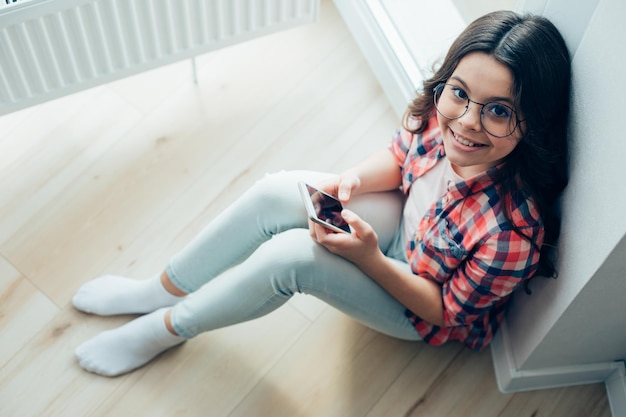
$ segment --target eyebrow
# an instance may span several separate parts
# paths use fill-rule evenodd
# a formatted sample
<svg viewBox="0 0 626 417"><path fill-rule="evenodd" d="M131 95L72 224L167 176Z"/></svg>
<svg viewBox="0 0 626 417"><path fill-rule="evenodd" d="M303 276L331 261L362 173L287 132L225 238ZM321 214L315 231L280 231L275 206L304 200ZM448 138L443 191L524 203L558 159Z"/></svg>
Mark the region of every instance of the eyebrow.
<svg viewBox="0 0 626 417"><path fill-rule="evenodd" d="M485 102L487 102L498 101L505 102L512 106L514 105L514 101L513 99L509 97L504 97L494 96L490 98ZM462 84L465 89L470 90L469 86L459 77L457 76L453 76L449 78L457 81Z"/></svg>

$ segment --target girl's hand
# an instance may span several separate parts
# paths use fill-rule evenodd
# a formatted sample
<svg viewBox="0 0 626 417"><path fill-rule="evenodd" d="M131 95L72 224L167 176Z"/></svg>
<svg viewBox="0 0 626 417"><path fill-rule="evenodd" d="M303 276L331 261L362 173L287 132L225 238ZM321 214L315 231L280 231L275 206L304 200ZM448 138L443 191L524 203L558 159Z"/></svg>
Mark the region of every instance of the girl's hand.
<svg viewBox="0 0 626 417"><path fill-rule="evenodd" d="M360 179L356 175L345 174L320 182L316 187L327 193L337 197L343 204L347 203L352 196L356 194L355 192L360 187L361 183Z"/></svg>
<svg viewBox="0 0 626 417"><path fill-rule="evenodd" d="M381 254L378 244L378 238L371 226L351 211L346 209L341 213L344 218L353 229L352 234L336 233L321 225L310 221L309 226L310 233L312 238L331 252L343 257L349 260L360 267L375 260Z"/></svg>

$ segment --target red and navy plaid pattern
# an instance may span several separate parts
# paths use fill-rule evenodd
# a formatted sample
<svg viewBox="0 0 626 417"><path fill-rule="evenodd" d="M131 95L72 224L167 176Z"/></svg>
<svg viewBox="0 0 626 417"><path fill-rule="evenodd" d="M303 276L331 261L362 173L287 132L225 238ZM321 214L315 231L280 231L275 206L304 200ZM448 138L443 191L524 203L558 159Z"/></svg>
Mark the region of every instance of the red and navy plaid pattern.
<svg viewBox="0 0 626 417"><path fill-rule="evenodd" d="M434 203L421 221L412 241L407 243L407 254L412 271L417 275L438 282L442 287L445 326L441 327L429 323L407 310L407 315L423 339L429 344L440 345L449 340L457 340L476 350L480 350L490 343L504 315L507 302L512 292L536 272L540 254L538 248L515 232L504 215L504 203L499 197L493 179L500 165L484 173L457 183L450 183L446 195ZM402 169L403 178L402 187L406 194L414 181L435 166L445 155L441 134L436 117L429 119L429 127L421 134L413 134L405 130L398 131L389 147ZM541 246L544 232L538 211L530 199L520 191L516 195L512 195L507 203L512 207L514 223L528 236Z"/></svg>

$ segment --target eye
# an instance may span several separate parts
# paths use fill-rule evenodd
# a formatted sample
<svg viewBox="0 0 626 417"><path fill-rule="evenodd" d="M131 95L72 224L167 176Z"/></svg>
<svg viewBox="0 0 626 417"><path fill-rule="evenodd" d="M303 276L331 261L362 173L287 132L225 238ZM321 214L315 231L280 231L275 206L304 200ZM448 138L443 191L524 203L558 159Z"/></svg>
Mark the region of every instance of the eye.
<svg viewBox="0 0 626 417"><path fill-rule="evenodd" d="M484 108L484 113L491 117L501 119L508 119L512 117L513 111L511 108L503 104L493 102L486 104Z"/></svg>
<svg viewBox="0 0 626 417"><path fill-rule="evenodd" d="M456 86L450 85L449 86L450 90L454 97L458 99L463 101L467 101L468 100L468 96L466 92L461 88Z"/></svg>

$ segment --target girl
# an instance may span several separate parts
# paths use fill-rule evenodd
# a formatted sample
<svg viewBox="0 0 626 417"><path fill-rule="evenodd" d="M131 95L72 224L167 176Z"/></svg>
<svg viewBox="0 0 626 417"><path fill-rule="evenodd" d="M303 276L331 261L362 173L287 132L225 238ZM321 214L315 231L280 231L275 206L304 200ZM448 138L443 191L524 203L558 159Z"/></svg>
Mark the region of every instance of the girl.
<svg viewBox="0 0 626 417"><path fill-rule="evenodd" d="M428 80L406 113L403 125L388 147L338 176L309 172L283 172L265 177L215 219L184 250L173 257L160 276L142 281L107 275L82 286L72 300L80 311L101 315L149 313L121 327L100 334L75 349L78 362L87 371L114 377L142 366L164 351L203 332L261 317L282 305L296 292L312 294L368 326L394 337L437 345L454 340L478 350L489 344L503 317L510 294L536 274L553 275L554 269L548 251L560 236L556 202L566 183L567 138L566 131L569 98L570 62L566 45L555 27L543 17L517 15L512 12L494 12L476 20L453 43L440 69ZM301 179L335 195L348 207L341 213L353 230L352 234L333 233L319 224L309 223L296 185Z"/></svg>

